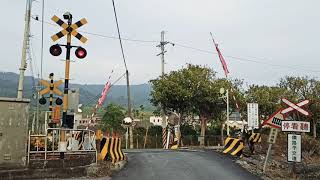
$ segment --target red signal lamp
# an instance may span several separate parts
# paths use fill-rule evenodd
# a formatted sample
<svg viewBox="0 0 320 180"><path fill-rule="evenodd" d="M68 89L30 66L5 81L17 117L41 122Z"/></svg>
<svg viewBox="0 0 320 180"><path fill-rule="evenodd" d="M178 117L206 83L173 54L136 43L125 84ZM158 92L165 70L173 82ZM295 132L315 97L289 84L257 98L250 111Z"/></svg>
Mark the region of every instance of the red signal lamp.
<svg viewBox="0 0 320 180"><path fill-rule="evenodd" d="M62 50L60 46L61 45L56 44L54 45L52 45L49 50L51 55L55 56L59 56L62 52Z"/></svg>
<svg viewBox="0 0 320 180"><path fill-rule="evenodd" d="M87 53L87 52L84 48L80 47L78 47L75 52L76 57L80 59L82 59L86 57Z"/></svg>

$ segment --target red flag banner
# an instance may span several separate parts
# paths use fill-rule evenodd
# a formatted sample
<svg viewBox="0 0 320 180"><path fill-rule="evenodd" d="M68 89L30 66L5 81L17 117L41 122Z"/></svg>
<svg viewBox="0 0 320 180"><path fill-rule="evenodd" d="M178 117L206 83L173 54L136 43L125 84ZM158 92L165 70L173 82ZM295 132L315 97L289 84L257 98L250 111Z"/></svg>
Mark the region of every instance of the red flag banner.
<svg viewBox="0 0 320 180"><path fill-rule="evenodd" d="M229 70L228 70L226 62L223 56L222 55L222 54L219 49L218 46L219 45L215 43L215 45L217 52L219 56L219 58L221 62L222 66L226 76L227 76L227 75L229 72Z"/></svg>

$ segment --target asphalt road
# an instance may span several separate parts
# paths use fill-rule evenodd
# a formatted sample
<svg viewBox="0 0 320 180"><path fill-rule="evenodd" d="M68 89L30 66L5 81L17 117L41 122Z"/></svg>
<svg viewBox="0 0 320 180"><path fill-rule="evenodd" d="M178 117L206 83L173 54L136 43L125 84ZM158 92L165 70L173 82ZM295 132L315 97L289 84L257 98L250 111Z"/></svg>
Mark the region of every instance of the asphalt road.
<svg viewBox="0 0 320 180"><path fill-rule="evenodd" d="M127 153L129 161L125 168L113 175L112 180L184 180L243 180L259 179L259 177L255 176L248 172L237 164L231 159L212 150L193 150L171 151L155 151L138 150Z"/></svg>

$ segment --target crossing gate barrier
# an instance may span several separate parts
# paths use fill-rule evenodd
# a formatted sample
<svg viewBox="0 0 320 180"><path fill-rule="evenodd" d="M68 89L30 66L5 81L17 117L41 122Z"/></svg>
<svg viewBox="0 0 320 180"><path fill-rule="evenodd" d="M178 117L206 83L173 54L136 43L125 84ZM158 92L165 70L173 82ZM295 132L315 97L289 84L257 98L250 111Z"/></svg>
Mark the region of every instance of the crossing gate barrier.
<svg viewBox="0 0 320 180"><path fill-rule="evenodd" d="M261 140L261 133L252 133L249 139L250 142L255 143L259 142L260 144Z"/></svg>
<svg viewBox="0 0 320 180"><path fill-rule="evenodd" d="M100 147L101 149L98 158L100 160L111 160L111 161L113 164L119 161L121 161L125 160L125 156L121 148L121 138L115 137L103 137L101 141Z"/></svg>
<svg viewBox="0 0 320 180"><path fill-rule="evenodd" d="M225 154L228 153L234 156L240 156L242 153L244 146L243 140L234 138L227 137L225 141L225 145L223 153Z"/></svg>

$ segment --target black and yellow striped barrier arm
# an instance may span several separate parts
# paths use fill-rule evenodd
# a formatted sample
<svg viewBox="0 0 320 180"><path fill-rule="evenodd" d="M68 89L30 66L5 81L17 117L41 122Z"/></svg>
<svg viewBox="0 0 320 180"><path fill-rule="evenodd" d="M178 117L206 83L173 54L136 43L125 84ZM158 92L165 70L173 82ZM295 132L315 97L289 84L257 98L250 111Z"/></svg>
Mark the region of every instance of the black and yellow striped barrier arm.
<svg viewBox="0 0 320 180"><path fill-rule="evenodd" d="M254 143L259 142L261 142L261 133L252 133L249 139L249 141Z"/></svg>
<svg viewBox="0 0 320 180"><path fill-rule="evenodd" d="M240 156L242 153L244 146L243 140L234 138L227 137L225 141L225 145L223 153L228 153L234 156Z"/></svg>

